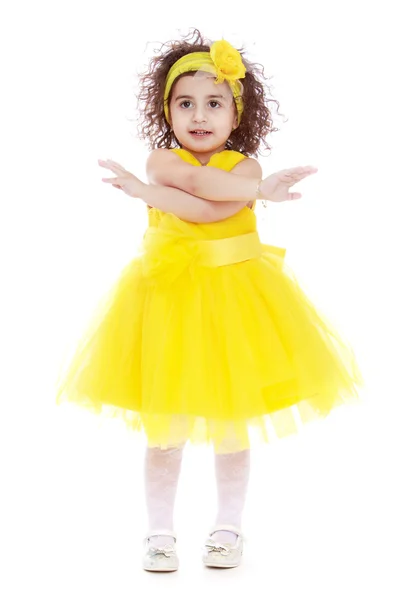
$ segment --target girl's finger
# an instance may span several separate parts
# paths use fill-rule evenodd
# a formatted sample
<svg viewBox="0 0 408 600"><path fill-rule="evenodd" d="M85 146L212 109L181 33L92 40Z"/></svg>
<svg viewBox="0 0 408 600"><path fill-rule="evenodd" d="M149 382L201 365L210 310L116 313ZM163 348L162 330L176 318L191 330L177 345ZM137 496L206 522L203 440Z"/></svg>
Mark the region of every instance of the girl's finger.
<svg viewBox="0 0 408 600"><path fill-rule="evenodd" d="M113 167L122 171L123 172L127 171L118 163L109 159L107 162L110 169L115 170L111 167Z"/></svg>
<svg viewBox="0 0 408 600"><path fill-rule="evenodd" d="M299 176L303 177L316 172L318 171L317 167L312 166L308 165L310 166L305 166L303 167L301 166L286 170L282 172L289 175Z"/></svg>
<svg viewBox="0 0 408 600"><path fill-rule="evenodd" d="M109 168L110 166L110 165L109 161L101 160L103 159L98 159L98 164L101 166L105 168Z"/></svg>
<svg viewBox="0 0 408 600"><path fill-rule="evenodd" d="M311 166L305 166L307 167L303 167L298 170L297 175L302 178L304 178L308 176L317 172L319 170L315 167Z"/></svg>
<svg viewBox="0 0 408 600"><path fill-rule="evenodd" d="M284 173L285 174L283 176L288 183L290 180L290 184L293 185L298 182L312 174L312 173L316 171L310 171L310 170L299 172L301 171L297 170L296 171Z"/></svg>
<svg viewBox="0 0 408 600"><path fill-rule="evenodd" d="M105 161L99 160L98 162L100 167L106 168L110 170L114 173L118 175L126 173L126 171L121 166L116 163L112 163L112 161Z"/></svg>

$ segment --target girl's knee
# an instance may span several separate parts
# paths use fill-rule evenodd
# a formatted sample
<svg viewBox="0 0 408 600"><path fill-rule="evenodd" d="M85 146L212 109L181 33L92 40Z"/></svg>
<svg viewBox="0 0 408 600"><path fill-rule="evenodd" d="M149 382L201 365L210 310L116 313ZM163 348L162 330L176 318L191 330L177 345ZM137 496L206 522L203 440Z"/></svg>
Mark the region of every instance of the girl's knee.
<svg viewBox="0 0 408 600"><path fill-rule="evenodd" d="M152 444L154 445L148 445L148 450L155 453L160 453L170 455L179 452L183 451L186 442L175 445L169 446L163 446Z"/></svg>

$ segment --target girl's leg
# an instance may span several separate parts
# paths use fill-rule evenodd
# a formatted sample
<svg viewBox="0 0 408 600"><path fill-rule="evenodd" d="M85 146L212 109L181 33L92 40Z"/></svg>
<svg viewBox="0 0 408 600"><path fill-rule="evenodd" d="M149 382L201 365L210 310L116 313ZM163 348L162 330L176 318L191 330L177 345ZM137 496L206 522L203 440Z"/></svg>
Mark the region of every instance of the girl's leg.
<svg viewBox="0 0 408 600"><path fill-rule="evenodd" d="M218 497L218 512L215 524L228 524L241 528L241 519L244 508L249 479L250 467L250 449L239 452L224 454L215 453L215 469ZM215 542L224 543L234 543L237 537L235 533L224 531L215 532L212 538Z"/></svg>
<svg viewBox="0 0 408 600"><path fill-rule="evenodd" d="M181 467L184 445L173 447L163 450L159 447L146 447L144 476L145 482L145 494L149 526L149 530L158 529L169 529L173 530L173 517L175 501ZM152 543L156 546L162 546L175 541L169 536L152 536Z"/></svg>

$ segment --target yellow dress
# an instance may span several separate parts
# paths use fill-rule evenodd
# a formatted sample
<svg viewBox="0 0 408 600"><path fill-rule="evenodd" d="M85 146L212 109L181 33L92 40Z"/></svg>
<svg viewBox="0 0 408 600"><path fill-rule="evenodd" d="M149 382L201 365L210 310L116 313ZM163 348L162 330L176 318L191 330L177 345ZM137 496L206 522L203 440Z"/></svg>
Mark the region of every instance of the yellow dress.
<svg viewBox="0 0 408 600"><path fill-rule="evenodd" d="M144 432L149 446L169 447L188 441L195 444L212 443L217 452L234 452L248 448L257 440L266 442L298 431L297 424L328 415L335 406L358 400L357 389L363 381L352 349L307 297L286 265L284 249L263 244L258 239L255 210L245 207L235 215L218 222L202 224L190 223L154 208L148 210L149 223L138 254L125 267L95 310L94 315L66 369L61 371L57 383L57 405L68 400L104 416L122 418L132 429ZM245 158L241 153L226 150L212 156L209 165L228 171ZM201 164L186 150L174 149L182 159L196 166Z"/></svg>

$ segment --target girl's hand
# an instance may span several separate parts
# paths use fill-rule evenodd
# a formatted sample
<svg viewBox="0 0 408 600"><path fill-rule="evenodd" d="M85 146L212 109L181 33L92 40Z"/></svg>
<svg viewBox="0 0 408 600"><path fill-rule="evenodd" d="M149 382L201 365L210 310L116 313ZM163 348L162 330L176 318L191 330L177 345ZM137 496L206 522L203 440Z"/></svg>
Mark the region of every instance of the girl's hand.
<svg viewBox="0 0 408 600"><path fill-rule="evenodd" d="M289 189L304 178L317 172L317 168L312 166L300 167L301 166L283 170L282 170L269 176L262 181L259 187L261 200L263 199L275 202L281 202L287 200L294 200L302 197L301 193L293 192L289 192Z"/></svg>
<svg viewBox="0 0 408 600"><path fill-rule="evenodd" d="M98 163L101 167L108 168L118 176L115 178L102 178L102 182L111 183L115 188L120 189L130 196L139 199L141 191L145 184L131 173L127 171L119 164L109 159L105 161L98 158Z"/></svg>

